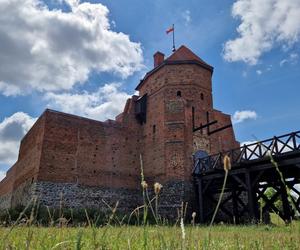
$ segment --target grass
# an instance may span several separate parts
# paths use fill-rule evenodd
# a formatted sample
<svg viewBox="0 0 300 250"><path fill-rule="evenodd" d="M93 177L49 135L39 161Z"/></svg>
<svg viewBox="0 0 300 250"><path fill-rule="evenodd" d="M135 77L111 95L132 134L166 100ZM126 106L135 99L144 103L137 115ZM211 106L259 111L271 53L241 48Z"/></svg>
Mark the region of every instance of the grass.
<svg viewBox="0 0 300 250"><path fill-rule="evenodd" d="M211 237L208 246L207 233L209 228L206 226L185 226L185 245L182 244L182 234L180 226L146 226L147 234L147 245L146 249L212 249L299 249L300 245L300 221L291 223L289 226L272 226L262 225L242 226L216 225L211 228ZM144 228L135 226L108 226L99 228L87 227L64 227L60 228L54 227L19 226L13 229L5 241L3 240L10 228L0 228L0 249L123 249L145 249L144 240Z"/></svg>
<svg viewBox="0 0 300 250"><path fill-rule="evenodd" d="M13 220L9 212L9 222L7 227L0 227L0 249L97 249L138 249L154 249L171 250L179 249L183 250L188 249L294 249L300 249L300 221L293 221L288 224L284 224L276 214L271 214L271 220L272 224L268 225L259 224L235 226L231 225L213 225L215 216L218 211L223 194L226 185L227 175L231 167L230 158L224 160L224 169L226 173L221 194L211 222L209 226L198 226L194 224L195 214L194 215L192 224L187 226L184 222L186 207L182 204L179 220L181 222L171 226L163 223L158 213L158 205L159 191L162 186L158 183L154 184L155 196L155 207L152 206L152 201L149 197L148 186L144 179L142 159L141 156L141 183L143 191L143 206L138 207L136 211L143 210L142 224L136 226L120 223L116 212L118 205L111 209L111 214L108 218L107 223L98 225L101 214L94 213L95 218L90 217L88 211L84 210L85 219L86 221L85 226L69 226L68 222L65 218L62 209L59 210L59 218L54 220L55 211L51 212L48 208L48 216L51 220L47 227L39 226L38 213L39 206L34 202L29 215L25 213L29 211L29 205L19 214L17 220ZM148 215L149 209L155 219L156 225L149 225ZM65 222L61 223L62 218Z"/></svg>

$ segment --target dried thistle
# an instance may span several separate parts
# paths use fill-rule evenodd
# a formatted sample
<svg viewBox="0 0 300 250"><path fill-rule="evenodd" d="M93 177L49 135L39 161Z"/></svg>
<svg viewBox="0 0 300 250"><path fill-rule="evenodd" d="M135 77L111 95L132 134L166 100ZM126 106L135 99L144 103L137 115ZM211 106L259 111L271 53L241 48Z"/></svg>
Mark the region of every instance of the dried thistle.
<svg viewBox="0 0 300 250"><path fill-rule="evenodd" d="M160 192L163 186L164 185L159 184L161 183L156 182L154 185L154 189L155 195L158 195Z"/></svg>
<svg viewBox="0 0 300 250"><path fill-rule="evenodd" d="M231 160L229 156L227 155L225 155L223 161L223 165L225 172L228 172L231 168Z"/></svg>
<svg viewBox="0 0 300 250"><path fill-rule="evenodd" d="M148 186L147 182L143 180L141 183L141 185L144 190L148 188Z"/></svg>
<svg viewBox="0 0 300 250"><path fill-rule="evenodd" d="M212 218L210 224L209 229L209 233L210 231L216 215L217 213L222 200L225 189L226 184L229 171L231 168L231 161L229 156L227 155L225 155L223 161L223 165L225 172L224 180L223 183L222 188L218 202Z"/></svg>

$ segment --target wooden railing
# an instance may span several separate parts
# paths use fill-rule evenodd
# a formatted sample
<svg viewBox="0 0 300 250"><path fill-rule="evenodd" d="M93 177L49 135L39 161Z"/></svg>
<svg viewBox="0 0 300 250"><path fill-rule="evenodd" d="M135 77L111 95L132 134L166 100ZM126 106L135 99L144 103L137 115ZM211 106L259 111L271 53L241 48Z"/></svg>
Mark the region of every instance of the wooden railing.
<svg viewBox="0 0 300 250"><path fill-rule="evenodd" d="M300 131L297 131L277 137L276 136L270 139L249 144L243 146L229 151L216 154L212 155L199 159L195 166L193 170L193 174L200 174L210 170L219 169L223 169L223 159L225 155L229 156L231 160L232 168L246 162L265 159L268 157L268 154L272 154L274 156L281 156L281 155L296 151L300 151Z"/></svg>

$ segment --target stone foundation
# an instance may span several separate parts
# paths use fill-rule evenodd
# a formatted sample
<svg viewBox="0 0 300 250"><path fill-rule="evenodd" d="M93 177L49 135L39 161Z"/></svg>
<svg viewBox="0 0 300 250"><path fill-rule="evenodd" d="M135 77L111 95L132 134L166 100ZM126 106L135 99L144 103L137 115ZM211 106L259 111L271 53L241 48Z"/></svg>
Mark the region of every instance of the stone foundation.
<svg viewBox="0 0 300 250"><path fill-rule="evenodd" d="M182 181L172 181L164 184L161 194L159 198L159 209L160 215L164 218L173 219L177 219L180 212L183 206L187 206L186 209L186 215L185 217L189 220L191 217L192 212L196 211L196 201L194 189L192 182Z"/></svg>
<svg viewBox="0 0 300 250"><path fill-rule="evenodd" d="M0 210L8 209L19 205L26 206L30 201L33 197L35 188L35 183L25 182L24 182L13 192L0 196Z"/></svg>
<svg viewBox="0 0 300 250"><path fill-rule="evenodd" d="M11 206L11 201L12 195L13 194L10 193L0 196L0 210L2 210L9 209Z"/></svg>
<svg viewBox="0 0 300 250"><path fill-rule="evenodd" d="M33 183L25 183L17 188L14 193L3 196L0 197L0 209L5 209L21 205L25 206L36 197L39 199L40 204L51 207L59 207L61 206L67 208L97 208L104 212L110 212L109 208L106 204L113 207L119 202L117 211L128 214L132 212L134 209L143 204L142 191L137 189L136 190L121 188L92 187L69 183L35 182ZM182 207L182 203L187 204L186 216L189 220L193 211L195 211L195 200L192 182L180 181L174 181L164 184L159 197L159 213L163 218L167 218L172 220L177 219L179 213ZM155 195L153 191L153 187L149 186L148 190L149 198L152 199ZM154 206L155 202L153 201L152 205Z"/></svg>
<svg viewBox="0 0 300 250"><path fill-rule="evenodd" d="M106 204L109 204L109 206L114 207L118 201L118 211L126 212L130 212L138 206L142 201L141 192L138 190L134 190L122 188L116 188L94 187L85 186L71 183L63 183L41 182L36 183L35 192L41 204L52 207L59 207L61 204L63 207L74 208L96 208L105 211L110 210Z"/></svg>

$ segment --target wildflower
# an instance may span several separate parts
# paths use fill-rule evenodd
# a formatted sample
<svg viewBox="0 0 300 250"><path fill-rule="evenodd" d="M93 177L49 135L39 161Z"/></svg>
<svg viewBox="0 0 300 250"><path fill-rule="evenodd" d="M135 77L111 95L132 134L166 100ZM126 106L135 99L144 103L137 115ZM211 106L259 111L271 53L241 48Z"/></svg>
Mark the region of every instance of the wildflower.
<svg viewBox="0 0 300 250"><path fill-rule="evenodd" d="M141 185L143 189L147 189L148 187L148 185L146 181L142 181L141 184Z"/></svg>
<svg viewBox="0 0 300 250"><path fill-rule="evenodd" d="M186 236L185 232L184 223L183 217L182 219L181 217L180 224L182 235L182 239L185 240L185 234Z"/></svg>
<svg viewBox="0 0 300 250"><path fill-rule="evenodd" d="M192 215L193 220L194 220L196 216L196 212L193 212Z"/></svg>
<svg viewBox="0 0 300 250"><path fill-rule="evenodd" d="M164 186L159 183L157 181L154 185L154 191L157 196L160 192L162 190L160 189Z"/></svg>
<svg viewBox="0 0 300 250"><path fill-rule="evenodd" d="M227 172L231 169L231 161L229 156L227 155L225 155L223 161L224 170Z"/></svg>
<svg viewBox="0 0 300 250"><path fill-rule="evenodd" d="M191 222L194 227L195 223L196 212L193 212L192 215L192 221Z"/></svg>

